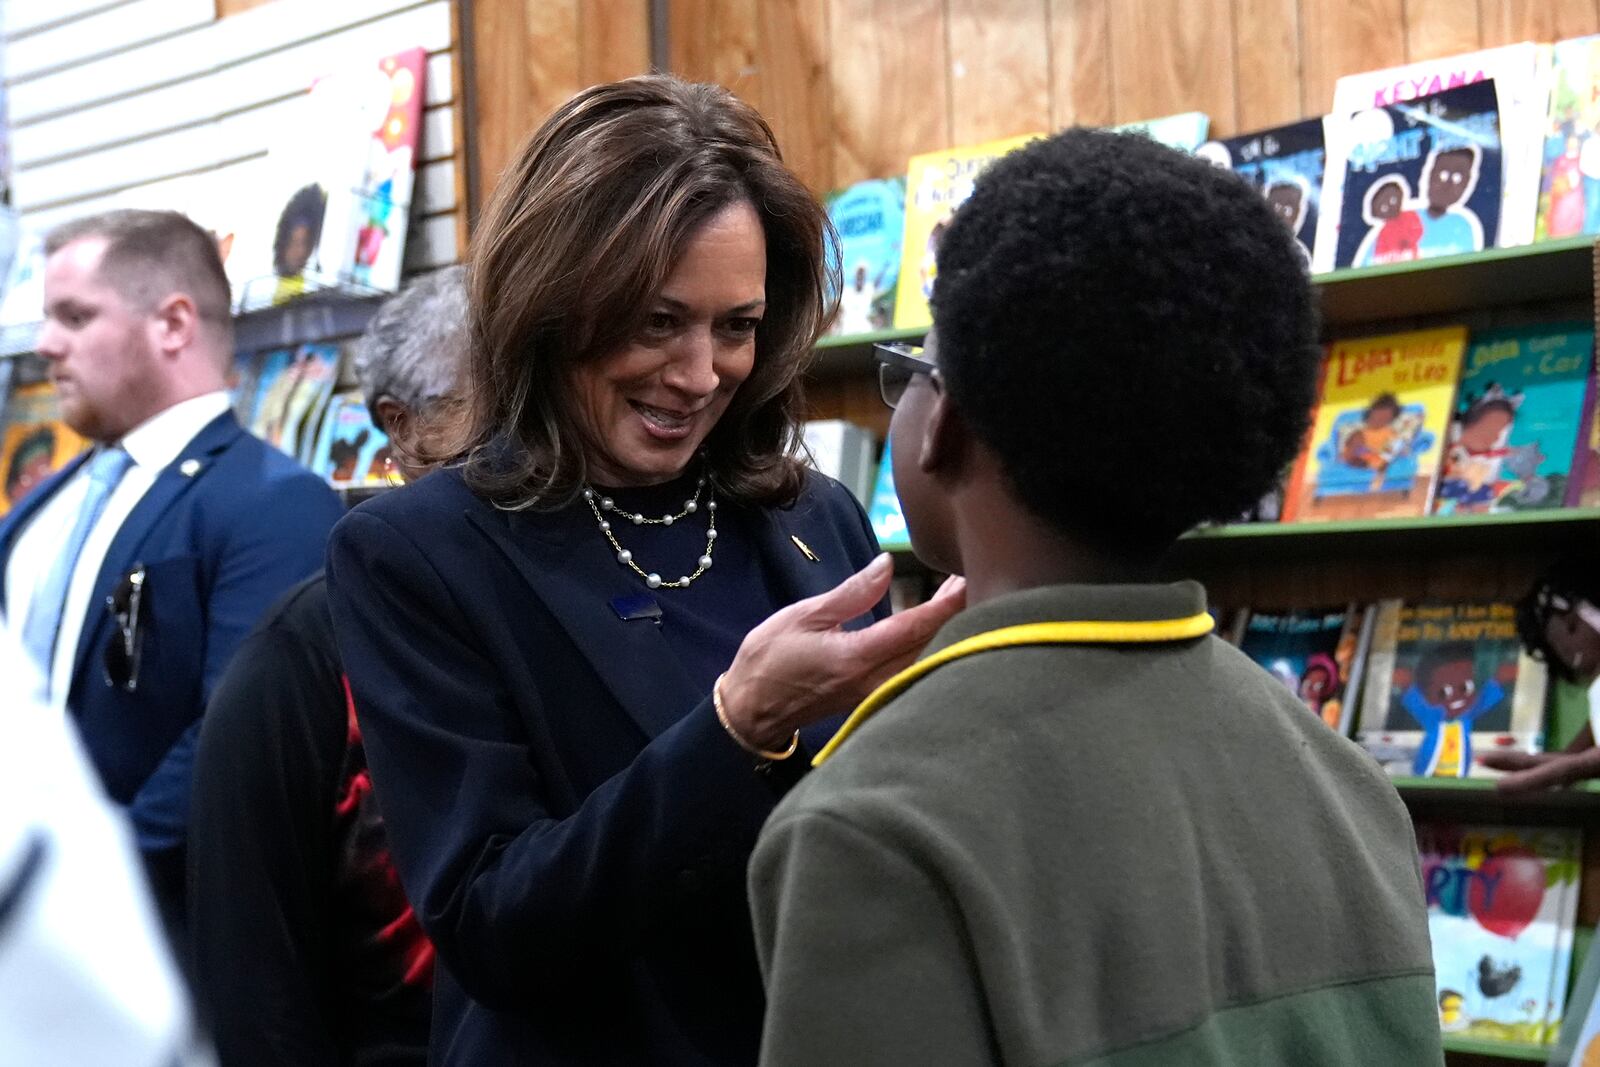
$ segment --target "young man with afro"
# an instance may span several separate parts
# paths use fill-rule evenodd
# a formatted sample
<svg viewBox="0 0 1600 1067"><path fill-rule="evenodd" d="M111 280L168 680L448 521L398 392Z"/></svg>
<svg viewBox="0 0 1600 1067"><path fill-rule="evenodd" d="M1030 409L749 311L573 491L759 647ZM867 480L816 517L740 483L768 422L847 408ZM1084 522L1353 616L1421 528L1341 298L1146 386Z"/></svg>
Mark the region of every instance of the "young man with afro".
<svg viewBox="0 0 1600 1067"><path fill-rule="evenodd" d="M932 568L966 576L968 607L939 632L920 660L865 701L769 820L751 861L750 893L768 1002L763 1064L1233 1065L1440 1064L1442 1059L1427 923L1410 819L1392 786L1370 757L1328 729L1276 680L1214 635L1201 586L1154 580L1165 549L1190 527L1240 514L1271 487L1301 442L1318 368L1314 297L1289 235L1261 197L1235 176L1135 136L1074 129L1021 149L985 171L942 242L927 349L882 353L896 477L916 553Z"/></svg>

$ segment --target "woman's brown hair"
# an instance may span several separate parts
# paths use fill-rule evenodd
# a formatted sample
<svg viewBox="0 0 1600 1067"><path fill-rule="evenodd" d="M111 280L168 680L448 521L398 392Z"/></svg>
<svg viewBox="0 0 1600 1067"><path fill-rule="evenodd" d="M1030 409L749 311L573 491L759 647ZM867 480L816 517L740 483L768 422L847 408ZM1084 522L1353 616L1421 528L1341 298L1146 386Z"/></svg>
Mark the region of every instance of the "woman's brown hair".
<svg viewBox="0 0 1600 1067"><path fill-rule="evenodd" d="M767 307L757 332L754 368L705 442L712 478L726 497L766 505L792 502L803 477L795 456L802 403L800 373L825 321L825 242L834 240L824 211L783 162L770 128L756 111L722 88L652 74L590 88L563 105L533 134L503 178L474 237L469 269L471 339L462 425L451 452L465 458L467 483L479 494L506 508L556 507L572 499L587 478L583 430L568 399L570 367L615 352L640 333L654 300L695 230L727 205L747 200L761 217L767 248Z"/></svg>

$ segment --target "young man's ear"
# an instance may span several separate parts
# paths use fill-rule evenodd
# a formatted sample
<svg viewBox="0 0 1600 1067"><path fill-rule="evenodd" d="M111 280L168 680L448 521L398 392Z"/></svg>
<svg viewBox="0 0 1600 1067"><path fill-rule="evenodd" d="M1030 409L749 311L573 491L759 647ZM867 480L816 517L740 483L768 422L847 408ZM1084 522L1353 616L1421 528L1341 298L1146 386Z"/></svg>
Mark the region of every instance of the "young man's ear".
<svg viewBox="0 0 1600 1067"><path fill-rule="evenodd" d="M200 319L197 307L193 299L185 293L177 292L167 297L157 305L152 317L154 325L156 343L159 350L170 355L183 350L194 341L200 328Z"/></svg>
<svg viewBox="0 0 1600 1067"><path fill-rule="evenodd" d="M918 458L919 468L933 477L946 478L958 474L965 464L970 441L970 431L963 418L951 402L947 389L939 382L924 428Z"/></svg>

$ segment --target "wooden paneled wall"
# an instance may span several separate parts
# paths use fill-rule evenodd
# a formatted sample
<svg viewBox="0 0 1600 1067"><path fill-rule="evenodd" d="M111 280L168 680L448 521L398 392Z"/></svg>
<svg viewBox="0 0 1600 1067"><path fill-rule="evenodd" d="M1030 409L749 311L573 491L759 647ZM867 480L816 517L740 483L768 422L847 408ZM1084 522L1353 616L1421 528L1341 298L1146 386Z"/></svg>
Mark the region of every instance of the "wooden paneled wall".
<svg viewBox="0 0 1600 1067"><path fill-rule="evenodd" d="M755 104L771 121L791 162L816 191L903 171L907 157L921 151L1076 123L1104 125L1189 110L1209 112L1217 133L1235 133L1320 113L1330 105L1334 80L1343 73L1527 39L1549 40L1600 31L1600 0L668 0L669 67L680 75L727 85ZM481 183L485 193L522 138L562 99L584 85L645 70L649 65L648 0L473 0Z"/></svg>

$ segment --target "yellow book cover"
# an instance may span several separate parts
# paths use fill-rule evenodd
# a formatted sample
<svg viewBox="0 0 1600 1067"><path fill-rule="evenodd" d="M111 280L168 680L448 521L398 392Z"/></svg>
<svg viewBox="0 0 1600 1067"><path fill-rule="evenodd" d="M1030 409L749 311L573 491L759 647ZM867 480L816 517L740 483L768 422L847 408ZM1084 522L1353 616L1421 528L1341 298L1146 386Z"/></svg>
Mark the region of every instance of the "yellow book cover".
<svg viewBox="0 0 1600 1067"><path fill-rule="evenodd" d="M1356 519L1422 516L1429 514L1442 450L1447 436L1467 339L1465 327L1448 328L1336 341L1329 345L1318 409L1297 482L1291 486L1285 521L1314 522Z"/></svg>
<svg viewBox="0 0 1600 1067"><path fill-rule="evenodd" d="M56 395L52 384L44 383L17 386L5 410L6 422L0 433L0 473L5 480L0 488L0 515L2 515L87 446L88 442L60 421L56 408Z"/></svg>
<svg viewBox="0 0 1600 1067"><path fill-rule="evenodd" d="M894 320L895 329L923 329L931 324L929 302L935 277L938 242L956 209L971 193L976 177L996 159L1044 134L1033 133L915 156L909 161L905 201L905 218Z"/></svg>

